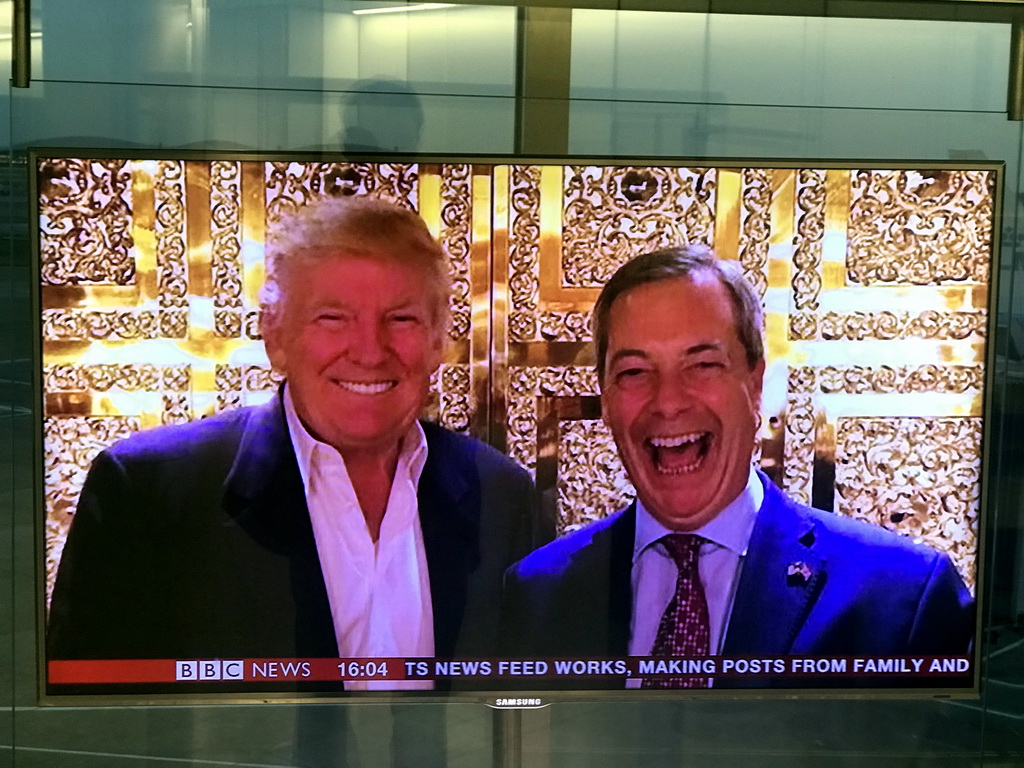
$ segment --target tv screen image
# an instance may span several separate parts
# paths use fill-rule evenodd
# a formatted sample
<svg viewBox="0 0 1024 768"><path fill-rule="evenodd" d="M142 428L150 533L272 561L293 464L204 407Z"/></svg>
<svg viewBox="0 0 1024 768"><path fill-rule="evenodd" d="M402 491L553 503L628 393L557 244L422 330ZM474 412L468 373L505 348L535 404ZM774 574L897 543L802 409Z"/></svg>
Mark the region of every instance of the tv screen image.
<svg viewBox="0 0 1024 768"><path fill-rule="evenodd" d="M52 702L108 701L110 696L286 695L468 697L516 707L566 697L659 698L707 687L709 696L737 690L976 693L975 647L990 316L1002 168L976 165L603 160L530 161L470 158L344 159L187 153L33 152L39 280L41 394L40 619L52 635L42 654L41 691ZM339 653L328 612L311 620L302 596L324 592L324 575L310 536L304 561L285 546L297 529L255 526L228 503L232 461L206 454L197 432L166 429L198 421L210 428L274 408L283 430L282 374L269 363L259 322L268 231L317 199L377 197L418 213L443 250L451 279L447 336L422 414L431 455L484 442L524 470L478 492L481 510L493 501L518 528L484 517L464 545L435 545L420 495L434 636L433 656L349 656ZM602 288L621 266L638 255L681 246L736 263L764 310L764 368L757 376L753 448L754 513L733 554L716 555L728 575L718 587L704 569L708 552L729 549L731 533L699 544L708 612L705 644L691 647L660 637L661 605L691 600L676 587L675 565L657 588L644 587L637 543L649 520L660 522L655 478L643 475L644 455L663 469L674 449L702 466L718 466L719 426L640 450L628 474L630 436L613 381L598 381L591 314ZM89 511L82 543L65 546L78 509ZM661 336L640 337L640 358L650 361ZM294 514L310 525L300 484ZM688 305L702 321L704 292Z"/></svg>

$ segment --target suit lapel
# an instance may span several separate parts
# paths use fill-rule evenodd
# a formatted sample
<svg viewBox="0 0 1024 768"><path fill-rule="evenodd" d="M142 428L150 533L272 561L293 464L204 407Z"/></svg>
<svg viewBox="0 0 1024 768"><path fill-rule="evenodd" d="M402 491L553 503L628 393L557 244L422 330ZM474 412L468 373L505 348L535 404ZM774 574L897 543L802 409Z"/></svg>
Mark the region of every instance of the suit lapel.
<svg viewBox="0 0 1024 768"><path fill-rule="evenodd" d="M236 458L225 484L225 508L233 522L277 562L283 557L287 559L291 598L294 606L295 656L337 656L337 647L327 594L305 498L305 493L286 423L280 392L271 401L250 411L241 438ZM292 617L282 613L282 624L290 627ZM268 594L279 590L279 584L268 585Z"/></svg>
<svg viewBox="0 0 1024 768"><path fill-rule="evenodd" d="M469 578L480 562L479 535L480 482L472 456L466 454L449 434L435 425L423 423L428 445L428 456L418 487L419 512L430 581L436 657L452 657L464 614Z"/></svg>
<svg viewBox="0 0 1024 768"><path fill-rule="evenodd" d="M608 635L608 646L610 655L618 656L628 655L632 608L632 562L636 524L636 501L612 523L608 530L609 581L607 614L609 618Z"/></svg>
<svg viewBox="0 0 1024 768"><path fill-rule="evenodd" d="M312 533L302 482L288 432L281 403L278 395L265 405L252 409L245 424L234 463L225 483L226 503L236 522L264 547L276 553L284 554L309 543Z"/></svg>
<svg viewBox="0 0 1024 768"><path fill-rule="evenodd" d="M746 560L743 565L723 649L725 655L765 654L783 655L789 652L798 633L825 583L827 562L816 553L814 524L799 507L790 501L762 474L758 473L765 488L765 496L750 539Z"/></svg>
<svg viewBox="0 0 1024 768"><path fill-rule="evenodd" d="M560 614L555 616L551 626L540 631L557 633L553 644L564 654L596 657L628 655L632 607L632 557L635 534L635 504L585 529L582 535L589 531L591 538L572 553L566 579L560 587L562 593L559 605Z"/></svg>

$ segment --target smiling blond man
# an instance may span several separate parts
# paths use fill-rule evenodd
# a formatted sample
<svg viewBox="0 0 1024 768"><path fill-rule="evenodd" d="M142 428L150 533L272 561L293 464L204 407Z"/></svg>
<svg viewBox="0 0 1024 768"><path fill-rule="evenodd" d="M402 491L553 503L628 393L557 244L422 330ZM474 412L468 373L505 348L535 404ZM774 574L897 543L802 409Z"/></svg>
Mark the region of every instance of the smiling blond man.
<svg viewBox="0 0 1024 768"><path fill-rule="evenodd" d="M98 455L88 476L63 555L53 597L48 635L49 659L407 657L475 657L495 655L498 637L498 609L502 574L529 546L533 490L527 473L483 443L420 420L433 374L442 360L447 329L449 284L445 255L419 216L400 205L368 197L324 198L283 217L269 233L260 327L270 361L286 382L267 405L239 409L184 426L161 428L131 437ZM315 687L357 689L431 688L431 682L340 681ZM303 687L300 680L264 686L268 689Z"/></svg>
<svg viewBox="0 0 1024 768"><path fill-rule="evenodd" d="M972 599L947 556L875 526L799 505L784 495L752 463L764 372L763 315L760 299L735 262L720 261L703 245L653 251L624 264L605 285L594 309L593 324L602 413L638 498L626 509L551 543L512 568L506 580L506 617L512 647L524 656L705 658L715 656L966 654L974 628ZM656 688L797 685L817 683L762 675L728 678L680 667L682 672L629 679L628 686ZM891 679L859 680L854 684L892 685ZM622 686L621 678L603 684Z"/></svg>

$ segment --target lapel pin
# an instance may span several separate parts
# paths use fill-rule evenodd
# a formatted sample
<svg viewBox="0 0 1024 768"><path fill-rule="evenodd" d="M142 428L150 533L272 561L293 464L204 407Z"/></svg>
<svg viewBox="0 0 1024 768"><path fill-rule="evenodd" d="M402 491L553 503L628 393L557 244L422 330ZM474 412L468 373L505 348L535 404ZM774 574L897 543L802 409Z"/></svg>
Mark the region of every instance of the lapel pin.
<svg viewBox="0 0 1024 768"><path fill-rule="evenodd" d="M805 586L810 580L813 574L812 570L806 563L799 561L788 565L787 570L787 585L792 586Z"/></svg>

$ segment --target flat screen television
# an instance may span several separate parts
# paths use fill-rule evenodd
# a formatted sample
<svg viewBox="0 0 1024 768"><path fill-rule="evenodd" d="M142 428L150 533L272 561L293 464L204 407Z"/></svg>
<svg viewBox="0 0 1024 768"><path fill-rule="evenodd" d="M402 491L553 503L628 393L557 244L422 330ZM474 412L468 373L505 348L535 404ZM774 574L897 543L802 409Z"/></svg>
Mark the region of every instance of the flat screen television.
<svg viewBox="0 0 1024 768"><path fill-rule="evenodd" d="M737 691L874 695L977 695L979 622L968 604L955 620L970 623L959 647L891 643L876 608L857 607L887 594L884 614L911 617L901 632L935 637L951 629L924 605L952 579L971 600L981 601L985 441L1002 165L965 163L594 158L361 157L45 149L32 152L30 165L38 294L39 459L38 560L40 695L46 703L299 697L462 697L502 706L532 706L560 699L736 695ZM198 644L208 592L222 593L222 604L292 602L305 588L286 567L281 590L251 591L260 578L215 549L203 550L176 527L176 511L123 479L117 522L106 509L107 553L134 552L95 563L86 547L61 568L87 476L102 452L134 435L265 405L280 397L281 379L268 362L258 327L266 234L283 215L322 196L380 196L418 212L447 255L452 285L448 339L422 418L494 446L531 474L536 490L520 499L532 549L553 540L583 542L636 496L603 416L589 317L602 285L632 256L664 247L703 245L739 265L763 304L765 364L753 461L771 487L770 498L859 521L852 536L870 541L869 558L912 541L931 571L922 579L896 563L862 571L811 553L810 539L828 546L829 528L798 532L801 549L761 556L751 538L733 558L733 578L717 597L721 626L707 655L642 652L628 643L638 621L632 527L619 559L602 549L599 568L573 575L574 597L554 609L565 626L586 622L594 604L609 610L579 637L605 633L618 638L577 648L563 636L557 654L517 648L528 602L548 599L534 576L565 592L552 559L532 559L513 610L497 588L465 610L486 613L497 640L487 655L419 657L284 656L260 650L259 637L280 631L272 622L244 624L245 645ZM111 616L104 632L82 645L45 642L57 574L90 585L84 605ZM148 571L154 556L172 563L180 551L187 580L154 629L140 618L140 604L163 605L164 578ZM282 542L272 530L265 539L242 528L247 547L273 552ZM699 677L702 689L650 689L650 681ZM217 506L225 490L212 467L201 503ZM122 641L151 631L161 637L150 654ZM430 565L431 591L451 579L445 564ZM804 632L834 639L800 648ZM96 476L123 471L107 462ZM851 607L830 614L828 600Z"/></svg>

